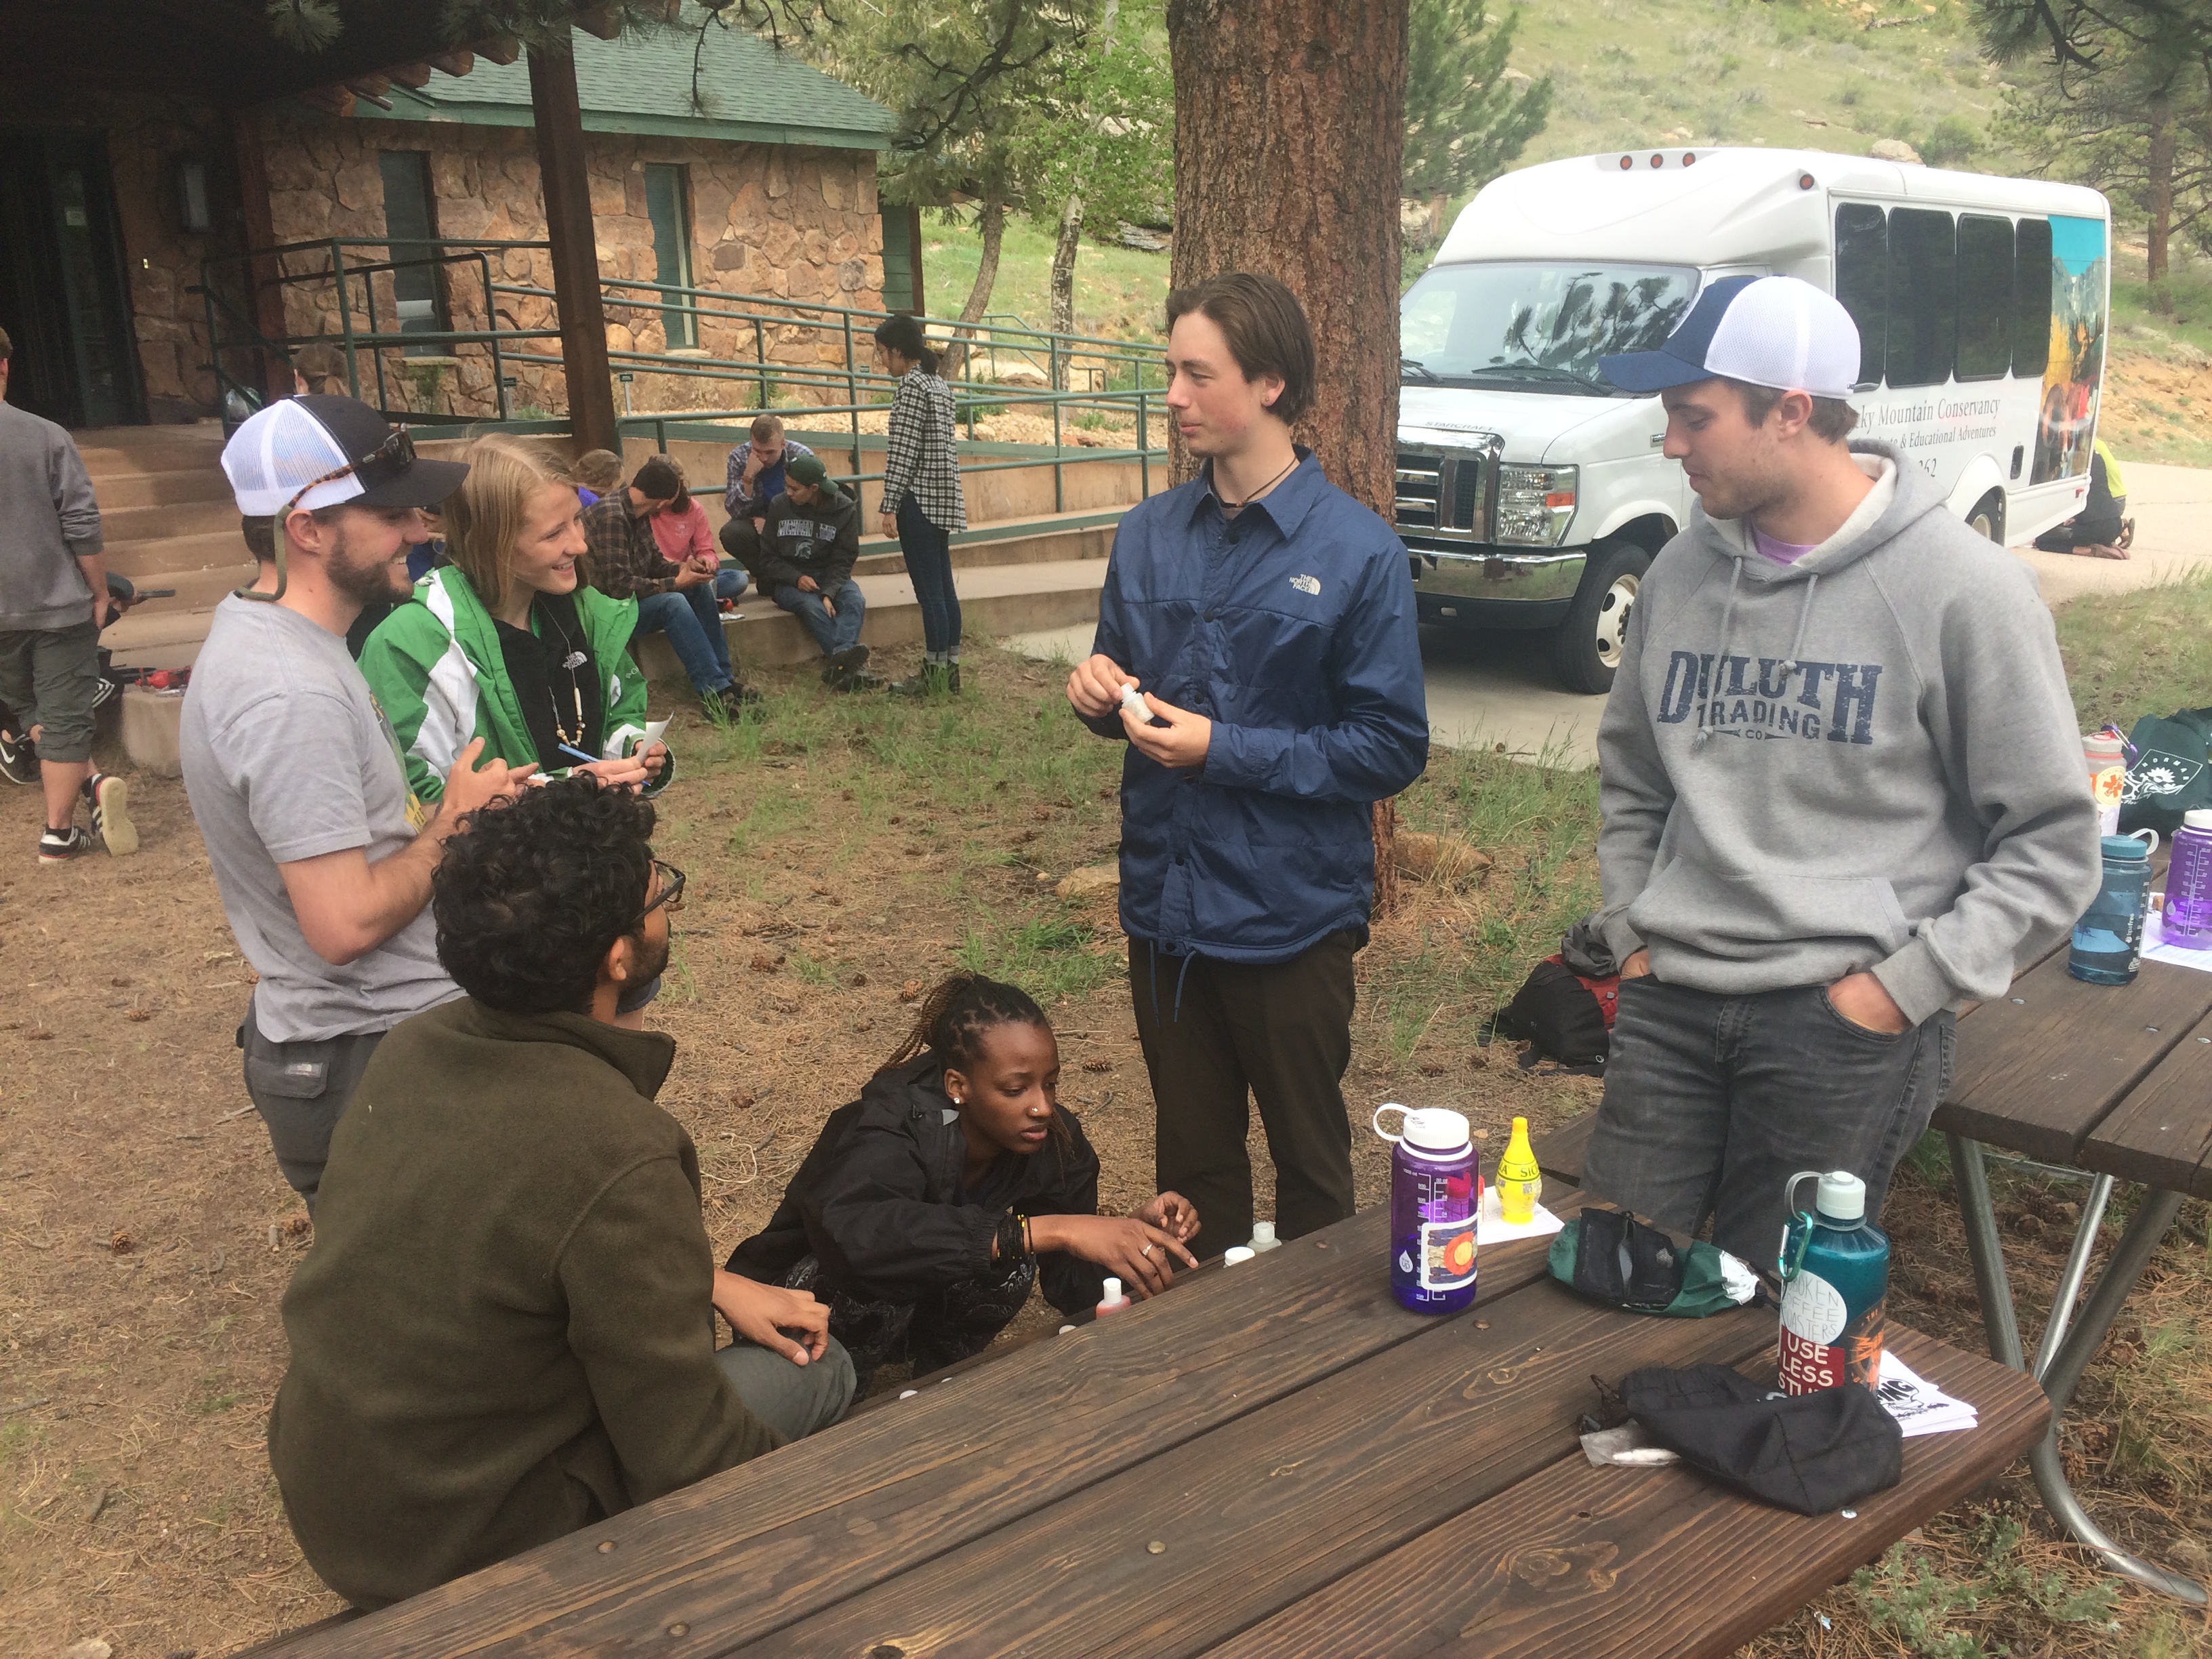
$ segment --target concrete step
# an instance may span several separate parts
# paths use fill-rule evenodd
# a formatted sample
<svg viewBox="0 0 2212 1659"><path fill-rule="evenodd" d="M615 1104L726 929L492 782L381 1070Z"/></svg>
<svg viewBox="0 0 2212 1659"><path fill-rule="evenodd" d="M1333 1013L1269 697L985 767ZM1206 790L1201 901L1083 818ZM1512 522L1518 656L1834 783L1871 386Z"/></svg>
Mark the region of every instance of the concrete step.
<svg viewBox="0 0 2212 1659"><path fill-rule="evenodd" d="M139 475L212 469L218 477L222 476L220 460L222 446L219 433L212 441L197 438L155 439L132 445L88 444L79 436L79 453L96 486L103 479Z"/></svg>
<svg viewBox="0 0 2212 1659"><path fill-rule="evenodd" d="M1107 566L1101 559L1079 558L1040 563L975 568L957 580L966 636L998 636L1095 622ZM733 657L743 672L752 665L804 664L819 659L819 648L798 619L750 592L738 603L743 620L726 624ZM923 639L921 611L908 576L887 574L858 578L867 605L861 641L877 649L917 644ZM632 651L650 678L683 682L682 668L664 636L654 633L635 640Z"/></svg>
<svg viewBox="0 0 2212 1659"><path fill-rule="evenodd" d="M104 520L118 512L161 506L220 503L236 522L232 488L219 466L172 471L112 474L94 482Z"/></svg>
<svg viewBox="0 0 2212 1659"><path fill-rule="evenodd" d="M224 533L239 544L240 519L232 498L226 493L222 498L190 500L137 506L118 506L103 496L100 501L102 534L110 550L126 544L156 544L177 538Z"/></svg>
<svg viewBox="0 0 2212 1659"><path fill-rule="evenodd" d="M216 567L227 568L247 559L245 544L234 514L223 529L137 540L108 541L105 553L108 568L131 578L136 585L156 587L172 586L169 575Z"/></svg>

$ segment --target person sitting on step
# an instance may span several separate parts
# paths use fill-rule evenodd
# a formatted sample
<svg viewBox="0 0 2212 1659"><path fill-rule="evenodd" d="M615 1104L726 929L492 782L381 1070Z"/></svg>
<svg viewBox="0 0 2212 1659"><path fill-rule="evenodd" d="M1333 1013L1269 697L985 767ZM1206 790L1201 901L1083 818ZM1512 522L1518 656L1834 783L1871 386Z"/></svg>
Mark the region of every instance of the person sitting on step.
<svg viewBox="0 0 2212 1659"><path fill-rule="evenodd" d="M906 1358L917 1376L979 1352L1016 1316L1040 1280L1047 1300L1066 1315L1097 1305L1108 1273L1145 1297L1172 1284L1171 1256L1197 1265L1183 1244L1200 1227L1194 1206L1175 1192L1161 1192L1127 1218L1098 1214L1099 1160L1074 1115L1056 1103L1060 1065L1055 1037L1042 1009L1019 988L972 974L949 976L923 1000L914 1030L853 1103L833 1111L766 1227L732 1252L726 1270L759 1282L811 1291L830 1305L830 1331L852 1357L863 1392L876 1366Z"/></svg>
<svg viewBox="0 0 2212 1659"><path fill-rule="evenodd" d="M881 683L863 672L871 651L859 641L866 611L865 599L851 573L858 556L858 504L828 477L824 463L812 454L793 456L786 464L787 488L769 504L757 562L762 586L780 607L796 615L813 637L825 659L822 683L843 692L866 689Z"/></svg>

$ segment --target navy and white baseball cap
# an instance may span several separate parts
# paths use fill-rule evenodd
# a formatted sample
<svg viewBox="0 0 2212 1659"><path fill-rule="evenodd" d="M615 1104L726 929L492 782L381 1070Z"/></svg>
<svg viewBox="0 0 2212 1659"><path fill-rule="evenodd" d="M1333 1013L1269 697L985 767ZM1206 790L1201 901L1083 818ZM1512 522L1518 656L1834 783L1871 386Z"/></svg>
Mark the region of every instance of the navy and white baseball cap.
<svg viewBox="0 0 2212 1659"><path fill-rule="evenodd" d="M1598 368L1613 385L1644 394L1720 376L1779 391L1804 391L1817 398L1846 399L1858 380L1862 345L1856 325L1841 302L1808 282L1789 276L1734 276L1706 285L1680 325L1656 350L1603 356Z"/></svg>

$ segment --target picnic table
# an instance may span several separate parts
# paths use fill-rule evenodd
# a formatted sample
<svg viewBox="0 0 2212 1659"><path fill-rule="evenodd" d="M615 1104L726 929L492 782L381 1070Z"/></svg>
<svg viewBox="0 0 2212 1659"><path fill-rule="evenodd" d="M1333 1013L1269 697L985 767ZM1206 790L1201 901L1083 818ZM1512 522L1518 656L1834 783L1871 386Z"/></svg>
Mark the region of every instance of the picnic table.
<svg viewBox="0 0 2212 1659"><path fill-rule="evenodd" d="M1236 1267L1206 1267L1155 1301L945 1374L812 1438L376 1614L299 1634L270 1650L295 1656L615 1652L664 1655L1035 1656L1530 1655L1728 1654L2010 1463L2046 1431L2047 1406L2025 1375L1893 1325L1892 1343L1914 1370L1979 1409L1978 1428L1906 1441L1902 1482L1844 1514L1808 1519L1732 1496L1685 1468L1593 1468L1577 1444L1577 1417L1595 1405L1591 1375L1613 1382L1638 1365L1717 1362L1772 1377L1776 1322L1771 1310L1680 1321L1629 1315L1580 1300L1545 1277L1543 1237L1484 1249L1477 1305L1451 1319L1407 1313L1388 1293L1386 1213L1377 1208Z"/></svg>
<svg viewBox="0 0 2212 1659"><path fill-rule="evenodd" d="M2049 1513L2119 1572L2194 1605L2206 1604L2205 1587L2124 1551L2087 1513L2063 1474L2057 1431L2087 1363L2110 1329L2187 1196L2212 1198L2212 974L2148 960L2130 986L2092 986L2069 975L2063 944L2017 976L2007 996L1961 1011L1953 1080L1931 1125L1947 1135L1987 1340L1999 1362L2037 1378L2052 1406L2051 1428L2030 1450L2030 1468ZM2033 1364L2026 1358L1986 1173L1986 1148L2090 1181L2064 1272ZM2137 1182L2148 1189L2085 1303L2080 1294L2115 1181ZM1539 1166L1553 1178L1577 1182L1595 1112L1537 1139Z"/></svg>

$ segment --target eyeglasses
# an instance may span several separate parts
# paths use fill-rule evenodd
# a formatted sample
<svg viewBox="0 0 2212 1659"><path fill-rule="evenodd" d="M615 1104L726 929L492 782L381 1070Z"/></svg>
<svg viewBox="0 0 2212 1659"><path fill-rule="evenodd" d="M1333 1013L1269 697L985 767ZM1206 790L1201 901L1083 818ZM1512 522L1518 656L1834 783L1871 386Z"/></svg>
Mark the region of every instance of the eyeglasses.
<svg viewBox="0 0 2212 1659"><path fill-rule="evenodd" d="M646 903L641 914L641 922L654 910L665 907L672 916L682 909L682 896L685 884L685 874L678 868L659 860L653 860L653 867L659 875L659 892Z"/></svg>
<svg viewBox="0 0 2212 1659"><path fill-rule="evenodd" d="M359 477L366 488L373 488L398 477L415 463L416 453L410 431L397 428L372 452L313 480L301 489L276 517L278 529L307 494L323 485L352 475Z"/></svg>

